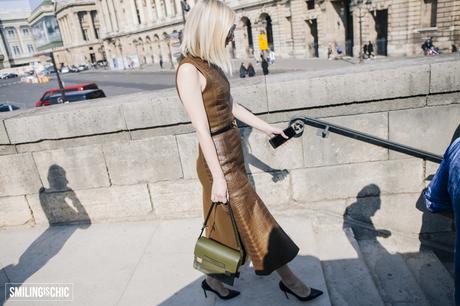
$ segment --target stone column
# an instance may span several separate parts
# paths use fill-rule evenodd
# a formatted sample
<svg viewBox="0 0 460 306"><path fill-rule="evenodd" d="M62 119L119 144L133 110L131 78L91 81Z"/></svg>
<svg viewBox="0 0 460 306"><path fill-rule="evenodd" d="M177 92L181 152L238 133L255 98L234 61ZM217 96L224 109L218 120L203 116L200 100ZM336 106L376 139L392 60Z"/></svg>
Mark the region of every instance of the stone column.
<svg viewBox="0 0 460 306"><path fill-rule="evenodd" d="M131 9L133 22L133 26L136 27L139 25L138 19L137 16L136 1L138 0L129 0L130 2Z"/></svg>
<svg viewBox="0 0 460 306"><path fill-rule="evenodd" d="M141 18L141 23L142 25L146 24L145 16L144 11L143 1L141 0L137 0L137 6L139 10L140 20Z"/></svg>
<svg viewBox="0 0 460 306"><path fill-rule="evenodd" d="M161 2L163 0L154 0L155 2L156 9L157 11L157 15L160 20L164 17L163 5L162 7Z"/></svg>
<svg viewBox="0 0 460 306"><path fill-rule="evenodd" d="M106 32L113 32L114 30L113 23L111 18L111 14L109 8L108 0L103 0L102 3L103 14L104 22L106 25Z"/></svg>
<svg viewBox="0 0 460 306"><path fill-rule="evenodd" d="M151 25L153 23L154 19L153 14L154 14L152 6L152 0L148 0L146 1L147 5L147 24Z"/></svg>
<svg viewBox="0 0 460 306"><path fill-rule="evenodd" d="M118 21L117 21L115 9L113 2L113 0L107 0L108 2L108 7L110 14L110 15L112 22L113 27L113 31L118 31L119 29Z"/></svg>
<svg viewBox="0 0 460 306"><path fill-rule="evenodd" d="M172 8L171 4L173 3L170 3L174 0L163 0L165 1L166 9L166 16L170 17L170 16L174 15L172 13Z"/></svg>

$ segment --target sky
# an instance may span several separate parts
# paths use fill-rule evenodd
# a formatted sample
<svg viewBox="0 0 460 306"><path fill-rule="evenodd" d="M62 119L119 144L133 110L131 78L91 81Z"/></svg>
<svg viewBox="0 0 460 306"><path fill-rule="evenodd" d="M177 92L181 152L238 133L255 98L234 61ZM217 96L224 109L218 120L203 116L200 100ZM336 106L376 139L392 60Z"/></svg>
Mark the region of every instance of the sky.
<svg viewBox="0 0 460 306"><path fill-rule="evenodd" d="M0 0L0 11L16 11L16 10L20 11L25 10L29 10L29 11L34 9L40 4L42 0Z"/></svg>

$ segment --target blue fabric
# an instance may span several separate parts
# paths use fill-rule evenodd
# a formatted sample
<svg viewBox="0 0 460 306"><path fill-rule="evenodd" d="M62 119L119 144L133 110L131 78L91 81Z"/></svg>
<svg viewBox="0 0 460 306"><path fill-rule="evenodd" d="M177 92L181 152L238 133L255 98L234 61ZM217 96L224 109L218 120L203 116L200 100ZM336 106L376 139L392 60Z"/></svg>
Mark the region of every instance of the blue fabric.
<svg viewBox="0 0 460 306"><path fill-rule="evenodd" d="M428 210L434 213L443 212L453 212L456 231L454 258L455 288L455 305L460 305L460 234L456 232L460 227L460 138L457 138L448 148L445 153L442 161L433 179L424 192L425 203Z"/></svg>

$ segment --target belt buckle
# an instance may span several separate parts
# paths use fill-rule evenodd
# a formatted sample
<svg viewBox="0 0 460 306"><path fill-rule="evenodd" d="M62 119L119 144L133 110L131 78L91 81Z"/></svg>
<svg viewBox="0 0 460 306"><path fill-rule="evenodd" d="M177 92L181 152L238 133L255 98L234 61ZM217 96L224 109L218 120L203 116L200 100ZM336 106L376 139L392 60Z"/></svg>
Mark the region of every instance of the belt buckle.
<svg viewBox="0 0 460 306"><path fill-rule="evenodd" d="M231 123L231 124L233 128L237 127L237 124L236 119L233 119Z"/></svg>

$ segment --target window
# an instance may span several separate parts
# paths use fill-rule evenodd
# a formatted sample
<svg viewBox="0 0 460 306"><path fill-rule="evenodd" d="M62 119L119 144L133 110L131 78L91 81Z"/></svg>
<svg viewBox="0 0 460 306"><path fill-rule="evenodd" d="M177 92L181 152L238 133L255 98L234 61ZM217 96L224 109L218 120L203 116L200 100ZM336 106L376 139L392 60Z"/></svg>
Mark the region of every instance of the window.
<svg viewBox="0 0 460 306"><path fill-rule="evenodd" d="M99 32L99 28L95 28L95 33L96 39L99 39L99 34L100 36Z"/></svg>
<svg viewBox="0 0 460 306"><path fill-rule="evenodd" d="M437 4L437 0L422 0L421 3L421 27L436 27Z"/></svg>
<svg viewBox="0 0 460 306"><path fill-rule="evenodd" d="M15 55L19 55L21 54L21 50L20 50L19 46L15 46L17 45L13 46L13 51Z"/></svg>
<svg viewBox="0 0 460 306"><path fill-rule="evenodd" d="M307 0L307 9L310 10L314 9L315 7L315 0Z"/></svg>
<svg viewBox="0 0 460 306"><path fill-rule="evenodd" d="M27 28L22 28L23 35L28 36L29 34L29 29Z"/></svg>
<svg viewBox="0 0 460 306"><path fill-rule="evenodd" d="M86 41L88 41L88 30L87 29L83 29L83 39Z"/></svg>
<svg viewBox="0 0 460 306"><path fill-rule="evenodd" d="M28 49L29 54L30 53L34 53L34 49L32 44L29 44L27 45Z"/></svg>
<svg viewBox="0 0 460 306"><path fill-rule="evenodd" d="M8 28L7 31L9 37L12 38L16 36L15 33L15 32L14 28Z"/></svg>

